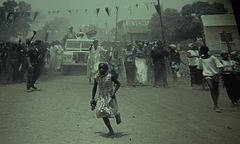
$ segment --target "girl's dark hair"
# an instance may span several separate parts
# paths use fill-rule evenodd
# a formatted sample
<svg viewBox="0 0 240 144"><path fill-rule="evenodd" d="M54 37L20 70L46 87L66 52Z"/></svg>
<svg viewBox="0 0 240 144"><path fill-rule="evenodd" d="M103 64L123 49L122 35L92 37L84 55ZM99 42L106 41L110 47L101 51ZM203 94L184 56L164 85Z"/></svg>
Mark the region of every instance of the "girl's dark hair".
<svg viewBox="0 0 240 144"><path fill-rule="evenodd" d="M206 46L201 46L200 49L200 51L204 52L208 52L209 50L210 49Z"/></svg>
<svg viewBox="0 0 240 144"><path fill-rule="evenodd" d="M100 65L104 65L108 71L108 64L106 63L101 62L103 63L99 63L98 67L100 67Z"/></svg>

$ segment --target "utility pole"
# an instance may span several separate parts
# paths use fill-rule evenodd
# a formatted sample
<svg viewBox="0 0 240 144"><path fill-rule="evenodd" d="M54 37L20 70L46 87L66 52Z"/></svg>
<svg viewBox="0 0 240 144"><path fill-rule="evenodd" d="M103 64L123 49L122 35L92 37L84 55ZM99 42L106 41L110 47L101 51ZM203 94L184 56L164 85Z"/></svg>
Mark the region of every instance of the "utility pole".
<svg viewBox="0 0 240 144"><path fill-rule="evenodd" d="M158 5L159 11L160 21L162 33L162 41L165 49L167 48L165 47L166 45L165 35L163 23L162 18L162 13L161 9L160 0L158 0Z"/></svg>
<svg viewBox="0 0 240 144"><path fill-rule="evenodd" d="M115 37L115 41L117 41L117 32L118 34L117 28L118 16L118 7L115 8L117 8L116 13L116 26Z"/></svg>

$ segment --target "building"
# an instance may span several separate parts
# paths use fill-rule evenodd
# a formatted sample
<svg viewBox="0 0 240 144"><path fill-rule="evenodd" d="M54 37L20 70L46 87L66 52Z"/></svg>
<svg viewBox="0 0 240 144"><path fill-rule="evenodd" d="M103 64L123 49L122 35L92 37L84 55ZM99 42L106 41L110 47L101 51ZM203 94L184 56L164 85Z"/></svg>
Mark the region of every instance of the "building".
<svg viewBox="0 0 240 144"><path fill-rule="evenodd" d="M149 32L148 25L150 20L123 20L119 22L118 21L117 28L118 26L117 35L117 39L118 41L134 43L137 40L147 40L148 38L148 37L147 33Z"/></svg>
<svg viewBox="0 0 240 144"><path fill-rule="evenodd" d="M239 51L240 49L240 39L237 25L234 14L220 14L218 15L202 15L201 18L203 25L205 40L206 45L209 47L210 51L214 53L216 52L218 53L223 50L231 51L235 50Z"/></svg>

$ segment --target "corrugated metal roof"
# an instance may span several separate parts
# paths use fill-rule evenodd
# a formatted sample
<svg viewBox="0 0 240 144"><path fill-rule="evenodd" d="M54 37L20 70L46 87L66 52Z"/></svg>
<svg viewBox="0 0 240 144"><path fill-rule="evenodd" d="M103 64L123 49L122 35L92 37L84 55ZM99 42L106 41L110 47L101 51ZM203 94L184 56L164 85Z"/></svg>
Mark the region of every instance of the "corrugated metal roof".
<svg viewBox="0 0 240 144"><path fill-rule="evenodd" d="M203 25L204 26L235 26L237 25L236 22L234 14L220 14L218 15L202 15L201 17Z"/></svg>
<svg viewBox="0 0 240 144"><path fill-rule="evenodd" d="M124 25L127 32L128 33L147 33L149 31L148 26L150 20L124 20Z"/></svg>

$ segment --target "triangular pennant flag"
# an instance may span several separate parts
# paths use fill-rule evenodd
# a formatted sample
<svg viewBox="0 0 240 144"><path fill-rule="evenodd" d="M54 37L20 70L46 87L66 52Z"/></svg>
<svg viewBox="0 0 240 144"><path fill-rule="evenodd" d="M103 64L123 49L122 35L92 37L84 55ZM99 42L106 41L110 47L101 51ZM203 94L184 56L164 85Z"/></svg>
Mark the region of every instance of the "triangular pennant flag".
<svg viewBox="0 0 240 144"><path fill-rule="evenodd" d="M152 5L155 5L155 2L151 2Z"/></svg>
<svg viewBox="0 0 240 144"><path fill-rule="evenodd" d="M132 12L132 7L130 6L128 6L128 12L129 10L131 15Z"/></svg>
<svg viewBox="0 0 240 144"><path fill-rule="evenodd" d="M145 5L147 9L147 12L149 10L149 6L148 3L145 3Z"/></svg>
<svg viewBox="0 0 240 144"><path fill-rule="evenodd" d="M98 16L100 9L101 8L96 8L97 16Z"/></svg>
<svg viewBox="0 0 240 144"><path fill-rule="evenodd" d="M30 12L30 18L34 19L34 12Z"/></svg>
<svg viewBox="0 0 240 144"><path fill-rule="evenodd" d="M40 12L35 12L34 15L33 19L35 20L39 13Z"/></svg>
<svg viewBox="0 0 240 144"><path fill-rule="evenodd" d="M155 7L156 10L159 15L160 15L160 9L158 4L156 4Z"/></svg>
<svg viewBox="0 0 240 144"><path fill-rule="evenodd" d="M13 15L12 11L11 13L10 11L7 16L7 20L6 18L7 22L12 14Z"/></svg>
<svg viewBox="0 0 240 144"><path fill-rule="evenodd" d="M72 13L72 10L68 10L69 13Z"/></svg>
<svg viewBox="0 0 240 144"><path fill-rule="evenodd" d="M116 6L116 10L118 11L119 10L119 6Z"/></svg>
<svg viewBox="0 0 240 144"><path fill-rule="evenodd" d="M107 13L109 17L110 15L110 13L111 9L109 8L105 8L105 9Z"/></svg>
<svg viewBox="0 0 240 144"><path fill-rule="evenodd" d="M4 16L5 20L7 20L7 16L8 14L4 12Z"/></svg>

